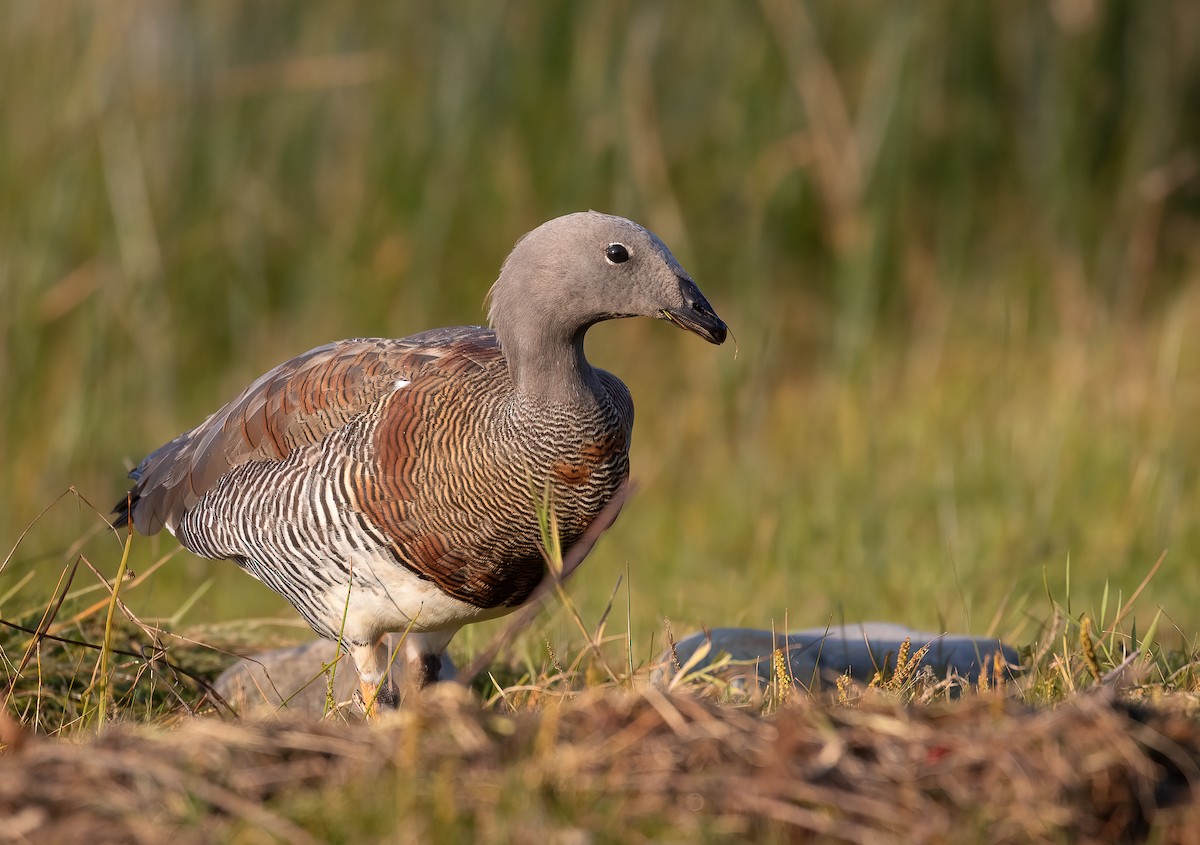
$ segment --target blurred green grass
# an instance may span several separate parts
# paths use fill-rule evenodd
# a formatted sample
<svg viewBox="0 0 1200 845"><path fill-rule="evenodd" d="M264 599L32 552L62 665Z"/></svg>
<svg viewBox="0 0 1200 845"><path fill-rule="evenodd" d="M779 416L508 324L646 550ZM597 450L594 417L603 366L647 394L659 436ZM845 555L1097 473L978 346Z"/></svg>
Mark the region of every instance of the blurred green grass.
<svg viewBox="0 0 1200 845"><path fill-rule="evenodd" d="M691 4L670 1L604 4L498 3L297 6L281 3L4 3L0 40L0 536L5 553L39 512L71 485L104 510L125 491L124 471L152 448L199 421L267 367L326 340L482 321L482 299L514 239L546 218L587 206L630 216L660 233L737 333L736 355L647 322L601 325L588 341L592 360L626 379L639 406L633 461L641 490L572 586L582 610L594 620L624 577L635 652L648 652L665 616L681 631L700 624L804 627L867 618L1026 637L1049 612L1043 585L1084 605L1098 603L1105 585L1129 595L1164 549L1169 557L1141 600L1186 636L1200 628L1198 437L1200 197L1200 7L1187 2L835 3ZM127 597L142 614L171 614L212 579L185 619L197 623L286 612L280 601L229 566L180 556ZM0 596L32 570L51 585L96 516L65 500L32 528L0 576ZM120 546L96 537L81 549L111 575ZM137 570L174 545L158 537L134 544Z"/></svg>

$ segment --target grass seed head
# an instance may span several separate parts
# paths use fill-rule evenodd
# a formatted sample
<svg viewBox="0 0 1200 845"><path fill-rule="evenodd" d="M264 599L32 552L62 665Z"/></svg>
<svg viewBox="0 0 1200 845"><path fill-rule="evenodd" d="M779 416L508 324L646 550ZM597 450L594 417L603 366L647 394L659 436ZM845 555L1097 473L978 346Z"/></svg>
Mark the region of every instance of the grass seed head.
<svg viewBox="0 0 1200 845"><path fill-rule="evenodd" d="M1092 627L1091 617L1084 615L1080 627L1080 643L1084 661L1094 680L1098 682L1103 679L1103 673L1099 664L1091 631Z"/></svg>

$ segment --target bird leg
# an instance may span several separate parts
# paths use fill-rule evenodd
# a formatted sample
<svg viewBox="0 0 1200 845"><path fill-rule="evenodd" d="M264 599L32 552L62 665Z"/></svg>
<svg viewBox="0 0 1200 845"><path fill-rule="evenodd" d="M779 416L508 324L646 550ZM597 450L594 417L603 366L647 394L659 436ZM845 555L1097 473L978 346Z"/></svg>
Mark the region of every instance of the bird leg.
<svg viewBox="0 0 1200 845"><path fill-rule="evenodd" d="M443 667L442 655L455 630L448 631L421 633L409 632L404 638L405 660L405 687L410 690L420 690L440 680Z"/></svg>
<svg viewBox="0 0 1200 845"><path fill-rule="evenodd" d="M437 653L425 653L419 655L416 659L411 661L409 665L411 675L411 685L417 689L421 689L439 680L442 664L441 655Z"/></svg>
<svg viewBox="0 0 1200 845"><path fill-rule="evenodd" d="M360 685L354 697L368 721L378 718L382 710L394 708L400 703L397 688L388 678L391 658L389 637L384 636L373 644L348 643L346 647L358 669ZM430 633L409 632L404 637L403 663L406 690L418 691L438 681L442 671L442 654L455 630Z"/></svg>
<svg viewBox="0 0 1200 845"><path fill-rule="evenodd" d="M365 718L369 721L378 718L381 708L394 708L399 702L393 685L388 682L389 653L385 637L370 645L351 644L348 649L359 672L360 687L355 696L356 703L362 708Z"/></svg>

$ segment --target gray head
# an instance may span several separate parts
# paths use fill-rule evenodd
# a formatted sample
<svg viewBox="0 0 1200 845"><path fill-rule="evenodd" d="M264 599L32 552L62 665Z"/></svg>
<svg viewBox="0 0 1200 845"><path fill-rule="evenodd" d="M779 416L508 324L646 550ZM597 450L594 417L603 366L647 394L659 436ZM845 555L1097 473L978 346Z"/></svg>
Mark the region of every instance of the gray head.
<svg viewBox="0 0 1200 845"><path fill-rule="evenodd" d="M606 319L643 316L667 320L717 345L724 342L728 330L693 281L661 240L653 233L625 218L590 211L566 215L546 222L517 241L490 293L489 319L503 347L568 343L582 351L582 336L589 326Z"/></svg>

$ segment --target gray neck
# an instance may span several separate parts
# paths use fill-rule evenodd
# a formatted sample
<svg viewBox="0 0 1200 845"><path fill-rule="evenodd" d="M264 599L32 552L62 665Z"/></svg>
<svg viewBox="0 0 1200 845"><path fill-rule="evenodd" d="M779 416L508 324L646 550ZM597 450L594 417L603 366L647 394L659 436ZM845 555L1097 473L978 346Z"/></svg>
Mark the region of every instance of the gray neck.
<svg viewBox="0 0 1200 845"><path fill-rule="evenodd" d="M602 389L598 376L584 356L584 337L588 326L584 326L571 333L560 333L548 328L530 329L523 333L513 332L497 333L512 376L518 398L539 404L568 405L583 408L592 408L598 404L602 395Z"/></svg>

